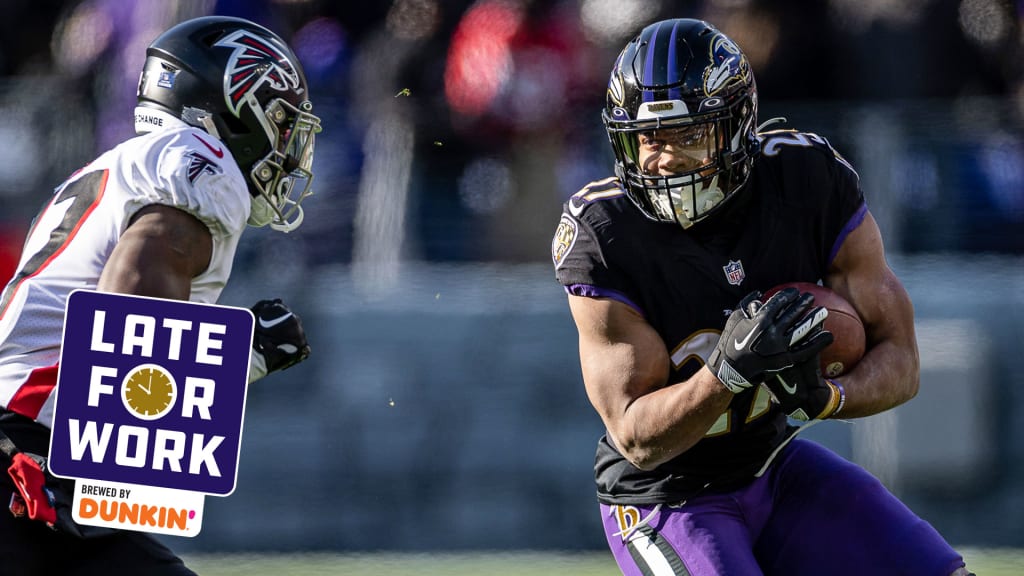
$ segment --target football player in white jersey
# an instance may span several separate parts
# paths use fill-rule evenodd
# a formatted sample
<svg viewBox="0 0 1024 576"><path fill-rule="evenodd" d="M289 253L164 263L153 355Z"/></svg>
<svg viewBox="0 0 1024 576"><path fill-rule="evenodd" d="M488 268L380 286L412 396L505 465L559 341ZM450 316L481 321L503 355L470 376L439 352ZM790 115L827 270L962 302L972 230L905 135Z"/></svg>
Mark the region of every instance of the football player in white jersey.
<svg viewBox="0 0 1024 576"><path fill-rule="evenodd" d="M304 74L294 52L274 33L247 20L214 16L186 21L167 30L149 46L139 84L135 123L138 135L105 153L61 183L32 224L16 273L0 296L0 459L9 473L0 473L0 498L10 511L0 509L0 572L8 575L77 574L193 574L172 552L147 534L79 526L70 519L68 486L45 472L64 313L69 292L79 288L207 303L216 302L228 279L239 238L247 224L289 232L302 223L302 201L310 194L314 140L321 122L313 113ZM299 319L279 300L263 300L252 308L257 319L249 381L304 360L310 351Z"/></svg>

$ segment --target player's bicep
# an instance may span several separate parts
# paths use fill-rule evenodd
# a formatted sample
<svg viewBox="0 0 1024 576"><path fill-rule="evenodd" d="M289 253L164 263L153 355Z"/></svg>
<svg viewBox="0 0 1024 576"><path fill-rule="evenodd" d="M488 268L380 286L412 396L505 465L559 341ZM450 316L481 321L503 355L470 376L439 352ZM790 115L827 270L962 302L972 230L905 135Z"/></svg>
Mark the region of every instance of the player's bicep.
<svg viewBox="0 0 1024 576"><path fill-rule="evenodd" d="M191 280L206 270L212 257L213 243L209 229L195 217L179 209L161 205L150 205L139 210L119 240L105 266L98 285L100 291L113 292L174 299L188 300L191 289Z"/></svg>
<svg viewBox="0 0 1024 576"><path fill-rule="evenodd" d="M581 367L588 397L613 435L630 405L638 398L664 386L668 377L669 357L663 341L655 331L633 308L616 300L575 296L569 295L570 309L578 329Z"/></svg>
<svg viewBox="0 0 1024 576"><path fill-rule="evenodd" d="M826 283L834 290L851 302L864 322L869 345L884 340L910 345L914 342L913 325L913 307L909 296L902 284L889 267L885 257L883 241L877 224L870 212L865 215L860 225L849 234L833 260Z"/></svg>

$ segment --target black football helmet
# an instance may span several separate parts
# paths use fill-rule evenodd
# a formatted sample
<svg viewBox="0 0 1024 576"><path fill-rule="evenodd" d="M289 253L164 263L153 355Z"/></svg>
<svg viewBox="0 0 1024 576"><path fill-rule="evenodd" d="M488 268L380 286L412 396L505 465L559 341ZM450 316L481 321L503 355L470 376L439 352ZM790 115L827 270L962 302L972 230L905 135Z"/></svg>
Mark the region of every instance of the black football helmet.
<svg viewBox="0 0 1024 576"><path fill-rule="evenodd" d="M303 220L302 200L311 194L312 170L315 134L320 131L320 119L313 114L306 79L297 57L279 36L264 27L240 18L210 16L184 21L161 34L147 49L147 56L138 86L136 117L136 132L143 133L157 129L161 121L157 111L204 130L224 143L245 175L253 200L249 224L289 231L299 226Z"/></svg>
<svg viewBox="0 0 1024 576"><path fill-rule="evenodd" d="M675 222L687 228L713 214L744 185L759 149L756 133L757 117L757 93L753 73L747 59L735 43L707 22L690 19L671 19L648 25L622 50L612 70L602 117L616 158L616 172L631 199L644 214L657 221ZM665 177L644 169L638 161L640 135L657 131L690 133L685 138L707 138L707 161L698 167Z"/></svg>

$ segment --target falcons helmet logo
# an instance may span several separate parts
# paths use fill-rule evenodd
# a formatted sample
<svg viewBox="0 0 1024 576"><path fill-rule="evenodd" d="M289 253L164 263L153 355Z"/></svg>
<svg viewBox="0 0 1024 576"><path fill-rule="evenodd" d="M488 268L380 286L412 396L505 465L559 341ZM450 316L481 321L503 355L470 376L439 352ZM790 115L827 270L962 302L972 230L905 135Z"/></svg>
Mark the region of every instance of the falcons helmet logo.
<svg viewBox="0 0 1024 576"><path fill-rule="evenodd" d="M234 48L234 52L228 61L224 78L224 92L229 109L237 117L243 101L265 84L269 85L272 89L284 92L292 91L300 95L303 91L296 68L284 53L265 39L247 30L239 30L218 41L215 46Z"/></svg>

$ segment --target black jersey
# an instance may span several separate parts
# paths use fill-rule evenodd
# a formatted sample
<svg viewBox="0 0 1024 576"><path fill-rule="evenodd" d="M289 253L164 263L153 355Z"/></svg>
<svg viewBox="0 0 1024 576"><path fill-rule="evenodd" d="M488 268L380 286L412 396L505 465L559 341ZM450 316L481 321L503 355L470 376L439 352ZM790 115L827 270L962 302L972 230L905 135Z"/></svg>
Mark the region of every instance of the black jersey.
<svg viewBox="0 0 1024 576"><path fill-rule="evenodd" d="M551 247L557 280L573 295L615 298L635 308L661 336L671 357L670 382L681 382L694 374L714 349L729 313L746 294L791 281L816 281L823 278L845 236L863 220L866 209L855 170L822 138L805 132L779 131L762 134L762 150L744 188L710 219L685 230L675 223L659 223L646 218L627 198L618 179L610 178L590 184L567 201ZM772 405L766 389L759 387L738 394L706 436L691 449L651 471L638 470L619 454L607 434L599 442L595 469L600 501L614 504L669 502L686 499L708 484L727 489L750 479L787 435L787 418Z"/></svg>

